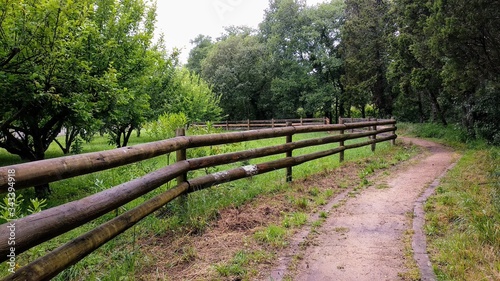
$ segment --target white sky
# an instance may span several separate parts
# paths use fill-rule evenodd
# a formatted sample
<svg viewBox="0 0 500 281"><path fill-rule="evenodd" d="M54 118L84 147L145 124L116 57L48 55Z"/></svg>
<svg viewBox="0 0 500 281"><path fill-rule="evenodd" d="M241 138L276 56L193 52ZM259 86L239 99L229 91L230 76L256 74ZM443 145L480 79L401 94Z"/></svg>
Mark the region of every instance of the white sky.
<svg viewBox="0 0 500 281"><path fill-rule="evenodd" d="M186 63L189 52L192 47L190 41L200 34L207 35L215 39L224 31L224 27L233 25L238 26L245 25L256 28L263 19L264 15L264 10L268 8L269 0L157 0L157 18L156 33L164 33L166 44L169 49L176 47L182 49L181 61ZM326 0L306 0L309 6L328 1Z"/></svg>

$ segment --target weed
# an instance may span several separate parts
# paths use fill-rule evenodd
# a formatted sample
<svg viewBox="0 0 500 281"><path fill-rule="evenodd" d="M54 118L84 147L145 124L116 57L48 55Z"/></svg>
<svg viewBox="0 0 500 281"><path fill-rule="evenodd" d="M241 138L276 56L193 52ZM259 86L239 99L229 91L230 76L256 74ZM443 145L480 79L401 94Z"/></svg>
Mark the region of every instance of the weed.
<svg viewBox="0 0 500 281"><path fill-rule="evenodd" d="M187 247L183 247L181 251L182 253L180 260L185 263L189 263L196 260L197 256L197 252L195 248L191 246L185 246Z"/></svg>
<svg viewBox="0 0 500 281"><path fill-rule="evenodd" d="M320 191L318 187L313 187L313 188L309 190L309 193L310 195L315 197L319 195L320 193Z"/></svg>
<svg viewBox="0 0 500 281"><path fill-rule="evenodd" d="M322 206L327 204L327 199L323 197L318 197L314 199L315 204L319 206Z"/></svg>
<svg viewBox="0 0 500 281"><path fill-rule="evenodd" d="M47 206L46 199L41 199L35 198L29 200L30 204L26 206L24 198L22 194L17 194L16 197L9 200L8 196L3 197L3 202L0 202L0 221L8 222L9 221L24 217L25 216L39 212Z"/></svg>
<svg viewBox="0 0 500 281"><path fill-rule="evenodd" d="M360 184L360 187L366 187L370 185L370 181L368 179L364 178L363 178Z"/></svg>
<svg viewBox="0 0 500 281"><path fill-rule="evenodd" d="M264 229L265 230L257 231L254 235L254 237L257 241L269 244L275 247L283 247L287 245L287 243L285 239L287 234L287 232L285 228L275 225L271 225Z"/></svg>
<svg viewBox="0 0 500 281"><path fill-rule="evenodd" d="M298 209L302 210L306 210L308 208L309 204L309 200L306 198L303 197L299 198L294 198L294 204Z"/></svg>
<svg viewBox="0 0 500 281"><path fill-rule="evenodd" d="M74 142L71 146L70 151L70 153L75 155L77 154L81 154L83 151L83 145L84 141L81 137L77 137Z"/></svg>
<svg viewBox="0 0 500 281"><path fill-rule="evenodd" d="M318 220L317 220L312 223L312 227L315 228L319 227L323 224L324 220L320 220L322 219Z"/></svg>
<svg viewBox="0 0 500 281"><path fill-rule="evenodd" d="M282 223L283 227L288 228L299 227L303 225L307 222L308 216L307 214L303 213L294 213L290 215L288 215L286 216Z"/></svg>
<svg viewBox="0 0 500 281"><path fill-rule="evenodd" d="M331 189L326 190L323 194L324 196L324 197L328 199L332 197L334 195L334 191Z"/></svg>
<svg viewBox="0 0 500 281"><path fill-rule="evenodd" d="M252 265L271 261L273 257L273 255L263 251L258 251L250 252L241 250L243 251L238 251L228 263L220 263L214 266L219 275L223 277L235 277L240 280L244 278L246 280L249 276L247 275L254 275L258 273L252 269Z"/></svg>

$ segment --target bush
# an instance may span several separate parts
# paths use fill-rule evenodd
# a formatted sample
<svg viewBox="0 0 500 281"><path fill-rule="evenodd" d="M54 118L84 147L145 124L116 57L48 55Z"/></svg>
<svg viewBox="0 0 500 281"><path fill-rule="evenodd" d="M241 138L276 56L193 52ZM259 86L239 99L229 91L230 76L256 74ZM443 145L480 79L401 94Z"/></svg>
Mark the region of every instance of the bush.
<svg viewBox="0 0 500 281"><path fill-rule="evenodd" d="M183 113L167 113L159 116L158 120L146 124L145 129L150 133L152 137L159 140L162 139L166 139L170 138L175 137L175 133L177 128L183 128L187 125L188 121L186 115Z"/></svg>

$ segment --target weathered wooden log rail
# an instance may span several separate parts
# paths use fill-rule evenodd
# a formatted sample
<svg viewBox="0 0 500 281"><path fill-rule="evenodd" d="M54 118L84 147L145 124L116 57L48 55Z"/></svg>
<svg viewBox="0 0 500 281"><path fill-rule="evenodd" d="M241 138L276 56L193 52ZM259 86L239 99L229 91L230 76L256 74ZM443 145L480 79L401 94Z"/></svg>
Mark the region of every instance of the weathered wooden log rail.
<svg viewBox="0 0 500 281"><path fill-rule="evenodd" d="M226 121L210 122L211 125L216 128L221 128L227 130L252 130L266 128L275 128L286 127L289 122L291 122L293 126L303 126L322 125L326 125L330 124L330 120L327 118L300 118L296 119L282 119L260 120L254 120L230 121ZM197 123L193 123L192 125L197 126L206 126L206 123L202 122Z"/></svg>
<svg viewBox="0 0 500 281"><path fill-rule="evenodd" d="M129 164L173 152L177 152L177 162L141 177L79 200L71 202L16 220L15 254L18 255L35 246L67 232L120 207L161 186L177 178L177 186L122 214L87 233L63 245L46 255L19 269L3 280L44 280L52 278L66 268L77 262L101 246L177 197L219 184L286 168L287 172L287 180L291 180L292 167L313 160L339 153L342 162L345 150L371 145L374 151L376 143L396 139L396 120L381 120L348 124L303 126L276 128L198 136L184 136L178 131L179 136L171 139L112 150L58 158L22 164L0 167L0 192L4 193L9 191L8 171L15 170L16 189L27 188L37 184L48 183ZM186 149L207 146L226 144L278 137L286 137L286 143L276 146L272 146L200 158L186 159L185 154ZM286 153L286 157L276 160L228 170L192 179L186 179L186 173L190 171L248 160ZM12 249L8 242L10 231L5 224L0 226L0 262L6 261ZM292 152L296 149L339 142L338 147L293 157ZM322 137L293 142L292 137L298 134L328 131L341 133ZM367 137L368 140L346 145L346 141ZM368 128L371 130L355 133L347 133L350 129Z"/></svg>

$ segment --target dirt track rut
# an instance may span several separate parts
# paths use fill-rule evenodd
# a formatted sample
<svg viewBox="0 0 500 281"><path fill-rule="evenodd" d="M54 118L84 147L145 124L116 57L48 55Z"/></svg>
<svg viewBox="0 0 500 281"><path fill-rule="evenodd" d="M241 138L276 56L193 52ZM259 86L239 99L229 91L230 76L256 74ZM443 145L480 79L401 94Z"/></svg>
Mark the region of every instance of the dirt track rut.
<svg viewBox="0 0 500 281"><path fill-rule="evenodd" d="M354 198L349 198L345 204L337 209L333 210L321 229L312 246L307 248L293 280L330 281L338 280L345 281L354 280L359 281L402 280L399 274L406 271L403 239L405 231L412 228L409 214L413 214L415 205L420 195L441 175L445 172L456 159L455 155L450 149L435 143L418 139L404 139L425 148L428 152L413 165L396 169L391 174L390 178L386 179L363 191ZM423 280L433 280L432 271L424 268L430 265L425 261L425 248L417 251L424 271ZM274 272L273 280L279 280L287 272ZM374 186L382 186L387 187L379 190Z"/></svg>

